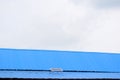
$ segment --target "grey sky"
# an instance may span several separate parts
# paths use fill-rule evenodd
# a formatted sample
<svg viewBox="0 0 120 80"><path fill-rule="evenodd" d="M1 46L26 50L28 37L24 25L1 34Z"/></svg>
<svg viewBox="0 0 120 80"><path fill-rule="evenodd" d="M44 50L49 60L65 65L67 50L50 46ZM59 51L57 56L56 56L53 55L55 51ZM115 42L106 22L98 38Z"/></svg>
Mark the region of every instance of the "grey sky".
<svg viewBox="0 0 120 80"><path fill-rule="evenodd" d="M60 50L64 50L85 51L90 51L111 52L120 52L120 40L119 36L120 32L120 27L119 29L120 23L119 24L120 18L120 5L119 7L120 1L118 0L0 0L0 47L3 48L17 48L38 49L45 49Z"/></svg>
<svg viewBox="0 0 120 80"><path fill-rule="evenodd" d="M93 2L95 3L96 7L101 8L115 8L120 7L120 0L94 0Z"/></svg>

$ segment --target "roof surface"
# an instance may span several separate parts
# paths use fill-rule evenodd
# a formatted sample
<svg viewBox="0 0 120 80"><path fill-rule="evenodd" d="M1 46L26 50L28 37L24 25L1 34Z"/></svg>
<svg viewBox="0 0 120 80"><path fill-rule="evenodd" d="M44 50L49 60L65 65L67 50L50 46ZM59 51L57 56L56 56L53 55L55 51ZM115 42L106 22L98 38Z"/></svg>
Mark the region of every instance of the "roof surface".
<svg viewBox="0 0 120 80"><path fill-rule="evenodd" d="M45 50L33 50L15 49L0 49L0 69L1 69L0 73L0 77L32 77L36 78L41 77L47 78L52 77L65 78L72 77L70 78L83 77L90 78L94 77L115 78L120 78L120 54L109 53L88 52L81 52L67 51L63 51ZM63 72L55 73L41 71L35 72L38 70L50 70L50 68L59 68L63 69ZM6 71L8 70L37 70L35 71ZM64 71L68 71L69 72L64 72ZM89 71L88 72L84 72L85 71ZM84 71L82 72L80 71ZM73 72L70 72L71 71ZM77 72L74 72L75 71Z"/></svg>
<svg viewBox="0 0 120 80"><path fill-rule="evenodd" d="M46 79L51 79L49 78L56 79L97 79L95 78L101 79L99 78L106 79L112 79L110 78L115 79L120 79L120 73L88 73L84 72L86 73L82 72L51 72L37 71L39 72L33 71L0 71L0 77L3 78L32 78L36 79L34 78L38 79L36 78L41 79L39 78Z"/></svg>

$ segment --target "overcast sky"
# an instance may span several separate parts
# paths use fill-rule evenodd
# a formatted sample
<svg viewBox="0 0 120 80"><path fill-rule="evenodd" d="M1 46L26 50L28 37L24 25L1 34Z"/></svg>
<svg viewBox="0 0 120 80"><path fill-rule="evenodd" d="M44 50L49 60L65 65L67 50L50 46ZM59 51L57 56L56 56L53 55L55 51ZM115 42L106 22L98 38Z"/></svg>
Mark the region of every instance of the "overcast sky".
<svg viewBox="0 0 120 80"><path fill-rule="evenodd" d="M10 48L35 49L56 50L85 51L106 52L120 52L120 0L0 0L0 47L3 48Z"/></svg>

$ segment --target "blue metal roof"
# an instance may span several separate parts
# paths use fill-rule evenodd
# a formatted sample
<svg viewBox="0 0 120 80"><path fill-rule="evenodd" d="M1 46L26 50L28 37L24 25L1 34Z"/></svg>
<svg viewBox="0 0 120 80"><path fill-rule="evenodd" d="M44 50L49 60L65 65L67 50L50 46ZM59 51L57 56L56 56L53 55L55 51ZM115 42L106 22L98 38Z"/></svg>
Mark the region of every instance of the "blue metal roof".
<svg viewBox="0 0 120 80"><path fill-rule="evenodd" d="M49 70L51 68L62 68L63 70L74 71L95 71L108 72L106 73L92 73L86 72L88 73L74 72L61 72L60 75L56 76L57 77L73 77L72 75L74 75L74 77L107 77L111 78L110 77L116 78L114 77L120 78L120 54L109 53L88 52L82 52L68 51L64 51L46 50L33 50L15 49L0 49L0 68L1 70L10 69L26 70ZM35 77L41 77L39 76L45 77L49 77L52 75L48 72L42 72L42 75L41 72L37 72L37 74L34 73L34 71L32 72L28 72L26 71L24 74L28 74L29 75L24 75L23 76L23 72L18 71L16 74L16 72L4 71L0 71L0 77L10 77L11 74L11 77L29 77L35 75ZM10 75L6 75L9 74L10 72ZM55 77L54 74L53 77ZM14 75L15 74L17 75ZM18 75L20 76L17 76ZM88 76L85 76L86 75Z"/></svg>
<svg viewBox="0 0 120 80"><path fill-rule="evenodd" d="M42 78L47 79L51 79L49 78L56 79L97 79L95 78L100 79L120 79L120 73L91 73L77 72L47 72L41 71L43 72L39 71L37 72L35 71L0 71L0 78L35 78L33 79L37 78L41 79L40 78L44 79Z"/></svg>

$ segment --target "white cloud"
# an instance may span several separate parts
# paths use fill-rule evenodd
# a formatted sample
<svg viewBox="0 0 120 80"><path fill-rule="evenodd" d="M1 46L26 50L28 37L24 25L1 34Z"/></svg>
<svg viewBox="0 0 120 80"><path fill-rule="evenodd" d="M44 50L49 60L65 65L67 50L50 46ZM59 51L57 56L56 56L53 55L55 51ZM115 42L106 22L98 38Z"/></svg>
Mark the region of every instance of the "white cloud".
<svg viewBox="0 0 120 80"><path fill-rule="evenodd" d="M119 39L119 28L120 24L119 22L120 18L119 14L120 14L119 8L111 8L107 9L103 7L102 9L97 8L96 4L101 3L100 0L97 0L97 3L93 0L9 0L1 0L0 3L0 47L16 48L43 49L47 49L68 50L77 50L82 51L80 50L87 51L99 51L116 52L120 52Z"/></svg>
<svg viewBox="0 0 120 80"><path fill-rule="evenodd" d="M4 1L1 3L6 5L1 5L1 12L4 14L1 14L1 36L0 34L1 39L0 42L1 40L0 46L3 47L23 48L30 48L49 49L61 49L68 46L75 44L76 44L77 38L67 33L65 32L67 31L63 30L63 26L68 23L71 18L72 17L77 16L75 15L79 16L79 14L74 12L78 10L74 5L73 5L64 0L58 1L54 0L48 1L50 0L43 1L45 0L24 0L18 1L12 0L11 4L10 2L9 4L7 0L5 1ZM80 14L83 14L82 10Z"/></svg>
<svg viewBox="0 0 120 80"><path fill-rule="evenodd" d="M108 11L106 10L100 11L100 14L97 20L97 23L93 24L93 26L99 26L99 28L93 31L86 40L86 44L82 45L85 47L83 49L91 51L97 51L112 52L120 52L120 44L119 40L120 42L120 38L119 36L120 32L119 32L120 30L119 25L120 27L120 22L119 24L120 18L120 12L119 10L115 10L116 9L112 10L108 10Z"/></svg>

